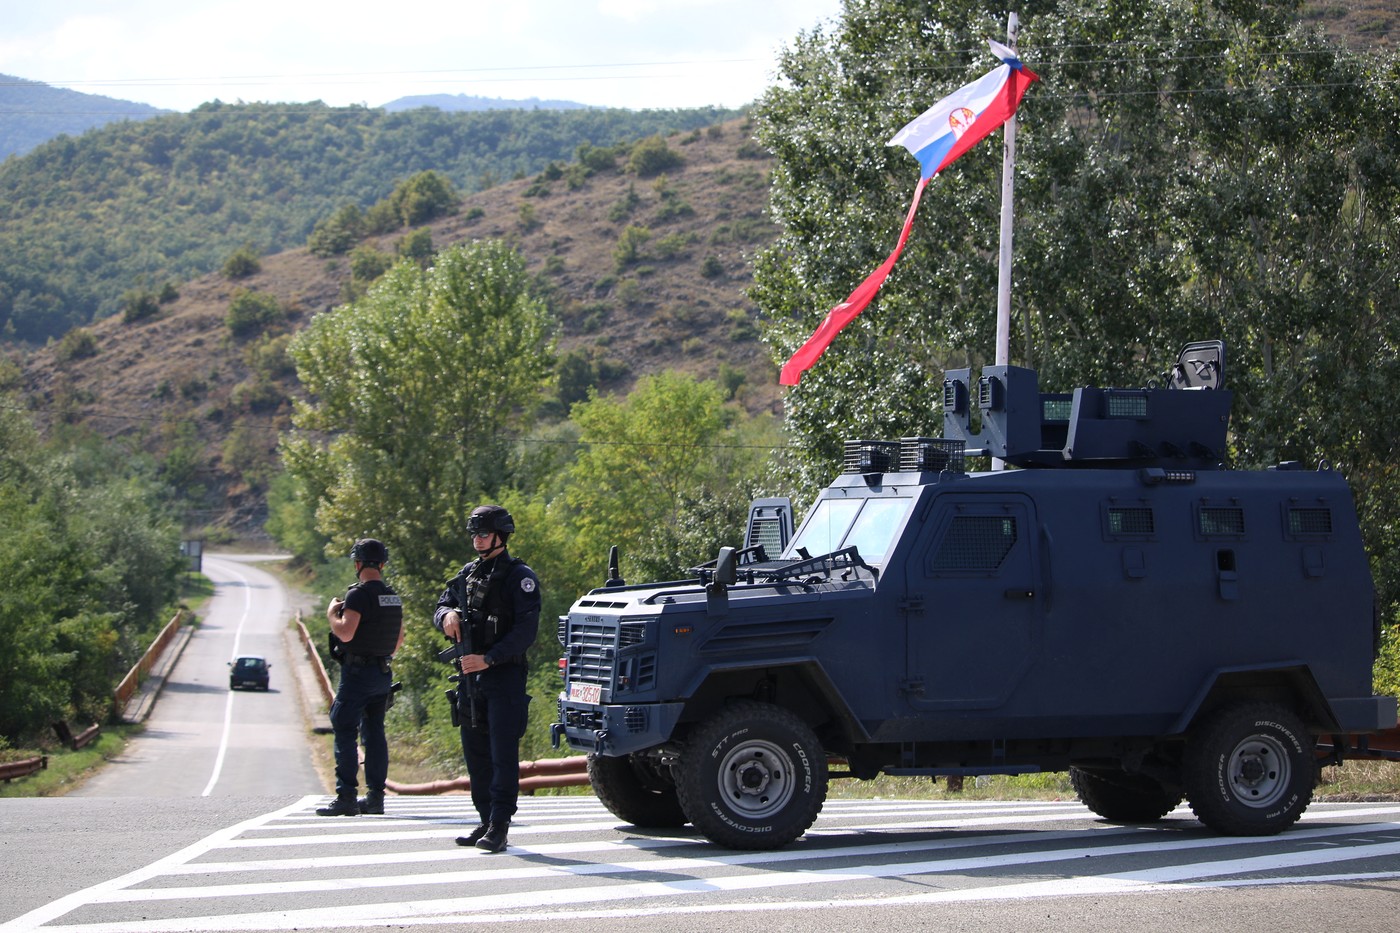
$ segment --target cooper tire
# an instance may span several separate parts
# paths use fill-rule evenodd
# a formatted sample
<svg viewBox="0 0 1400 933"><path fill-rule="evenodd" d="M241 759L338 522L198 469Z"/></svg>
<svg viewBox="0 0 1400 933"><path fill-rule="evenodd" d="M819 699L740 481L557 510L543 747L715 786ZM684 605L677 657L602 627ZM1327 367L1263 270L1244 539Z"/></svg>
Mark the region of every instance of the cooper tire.
<svg viewBox="0 0 1400 933"><path fill-rule="evenodd" d="M1170 791L1157 781L1144 775L1132 774L1119 770L1100 771L1070 768L1071 782L1081 802L1100 817L1114 823L1145 823L1158 821L1177 806L1184 795Z"/></svg>
<svg viewBox="0 0 1400 933"><path fill-rule="evenodd" d="M629 824L643 828L671 828L685 825L687 819L678 801L675 786L661 777L647 761L631 756L603 756L595 753L588 755L587 768L589 779L596 796L611 813Z"/></svg>
<svg viewBox="0 0 1400 933"><path fill-rule="evenodd" d="M1287 708L1268 702L1249 702L1223 707L1206 716L1189 736L1184 763L1184 781L1193 812L1202 823L1218 833L1240 836L1274 835L1296 822L1310 803L1317 778L1314 738L1306 732L1300 719Z"/></svg>
<svg viewBox="0 0 1400 933"><path fill-rule="evenodd" d="M813 824L825 800L828 778L826 757L815 735L803 720L783 708L751 700L731 704L695 729L687 742L680 762L674 768L679 802L690 822L712 842L733 849L764 850L780 848L802 835Z"/></svg>

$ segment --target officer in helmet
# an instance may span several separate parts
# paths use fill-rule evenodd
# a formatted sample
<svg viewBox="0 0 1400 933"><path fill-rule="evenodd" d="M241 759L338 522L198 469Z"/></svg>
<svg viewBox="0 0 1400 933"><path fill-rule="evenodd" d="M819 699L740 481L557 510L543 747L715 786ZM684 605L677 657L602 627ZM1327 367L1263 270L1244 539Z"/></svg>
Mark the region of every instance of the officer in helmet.
<svg viewBox="0 0 1400 933"><path fill-rule="evenodd" d="M323 816L348 816L383 813L388 766L388 750L384 721L392 689L391 658L404 642L401 598L383 581L381 568L389 559L388 549L378 540L367 538L356 541L351 552L358 583L350 586L345 596L332 599L326 612L331 631L332 654L341 665L338 690L329 713L334 735L336 800L315 812ZM366 796L357 800L358 740L363 737Z"/></svg>
<svg viewBox="0 0 1400 933"><path fill-rule="evenodd" d="M516 526L507 510L497 505L483 505L472 511L467 526L477 558L452 579L438 602L433 624L450 640L463 642L468 652L460 660L462 679L457 690L462 747L470 781L472 801L481 822L469 835L456 838L457 845L473 846L491 853L505 850L510 820L516 811L519 788L519 743L527 724L526 654L537 634L542 599L537 576L522 560L509 556L506 542Z"/></svg>

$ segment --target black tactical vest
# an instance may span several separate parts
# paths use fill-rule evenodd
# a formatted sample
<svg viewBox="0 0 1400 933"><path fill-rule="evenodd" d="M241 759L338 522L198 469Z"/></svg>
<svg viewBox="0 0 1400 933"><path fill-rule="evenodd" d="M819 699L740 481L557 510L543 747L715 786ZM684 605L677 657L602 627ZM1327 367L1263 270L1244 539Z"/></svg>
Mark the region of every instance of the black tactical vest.
<svg viewBox="0 0 1400 933"><path fill-rule="evenodd" d="M381 580L372 580L352 585L347 593L347 600L351 592L359 591L358 601L361 618L353 639L345 643L346 650L351 654L370 657L386 657L393 654L397 645L402 623L402 608L401 599L394 590Z"/></svg>
<svg viewBox="0 0 1400 933"><path fill-rule="evenodd" d="M502 584L521 559L498 557L488 561L477 561L467 567L452 582L457 602L466 624L470 626L470 646L473 653L484 654L497 644L514 624L514 606L505 596Z"/></svg>

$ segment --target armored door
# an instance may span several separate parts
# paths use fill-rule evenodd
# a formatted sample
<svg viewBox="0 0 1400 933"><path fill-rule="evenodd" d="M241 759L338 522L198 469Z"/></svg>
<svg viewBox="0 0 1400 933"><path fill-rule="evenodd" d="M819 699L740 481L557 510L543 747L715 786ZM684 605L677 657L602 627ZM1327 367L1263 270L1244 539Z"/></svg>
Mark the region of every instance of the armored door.
<svg viewBox="0 0 1400 933"><path fill-rule="evenodd" d="M1032 500L1016 494L955 494L936 498L926 527L931 529L907 576L907 677L904 694L915 709L995 709L1004 705L1026 673L1038 650L1042 599L1038 559L1039 535Z"/></svg>

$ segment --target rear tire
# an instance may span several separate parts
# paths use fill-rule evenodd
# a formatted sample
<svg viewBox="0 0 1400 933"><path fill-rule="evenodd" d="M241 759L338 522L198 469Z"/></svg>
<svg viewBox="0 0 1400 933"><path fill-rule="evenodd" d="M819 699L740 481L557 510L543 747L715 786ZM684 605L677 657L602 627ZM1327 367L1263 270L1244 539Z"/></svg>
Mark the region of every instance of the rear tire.
<svg viewBox="0 0 1400 933"><path fill-rule="evenodd" d="M765 850L778 848L801 836L815 820L826 798L828 775L826 757L814 733L801 718L783 708L750 700L732 703L697 728L687 741L681 760L674 769L680 805L695 827L714 843L734 849Z"/></svg>
<svg viewBox="0 0 1400 933"><path fill-rule="evenodd" d="M627 823L643 828L672 828L685 825L687 819L678 801L674 784L663 778L647 760L633 756L604 756L593 753L588 755L587 770L595 794L608 810Z"/></svg>
<svg viewBox="0 0 1400 933"><path fill-rule="evenodd" d="M1120 823L1145 823L1158 821L1177 806L1184 795L1170 791L1157 781L1142 774L1130 774L1121 770L1090 771L1078 768L1070 768L1071 782L1081 802L1096 814L1111 822Z"/></svg>
<svg viewBox="0 0 1400 933"><path fill-rule="evenodd" d="M1310 803L1318 775L1314 738L1306 732L1300 719L1287 708L1272 702L1246 702L1223 707L1209 714L1192 732L1185 750L1184 779L1193 812L1200 821L1217 832L1228 835L1257 836L1276 834L1296 822Z"/></svg>

